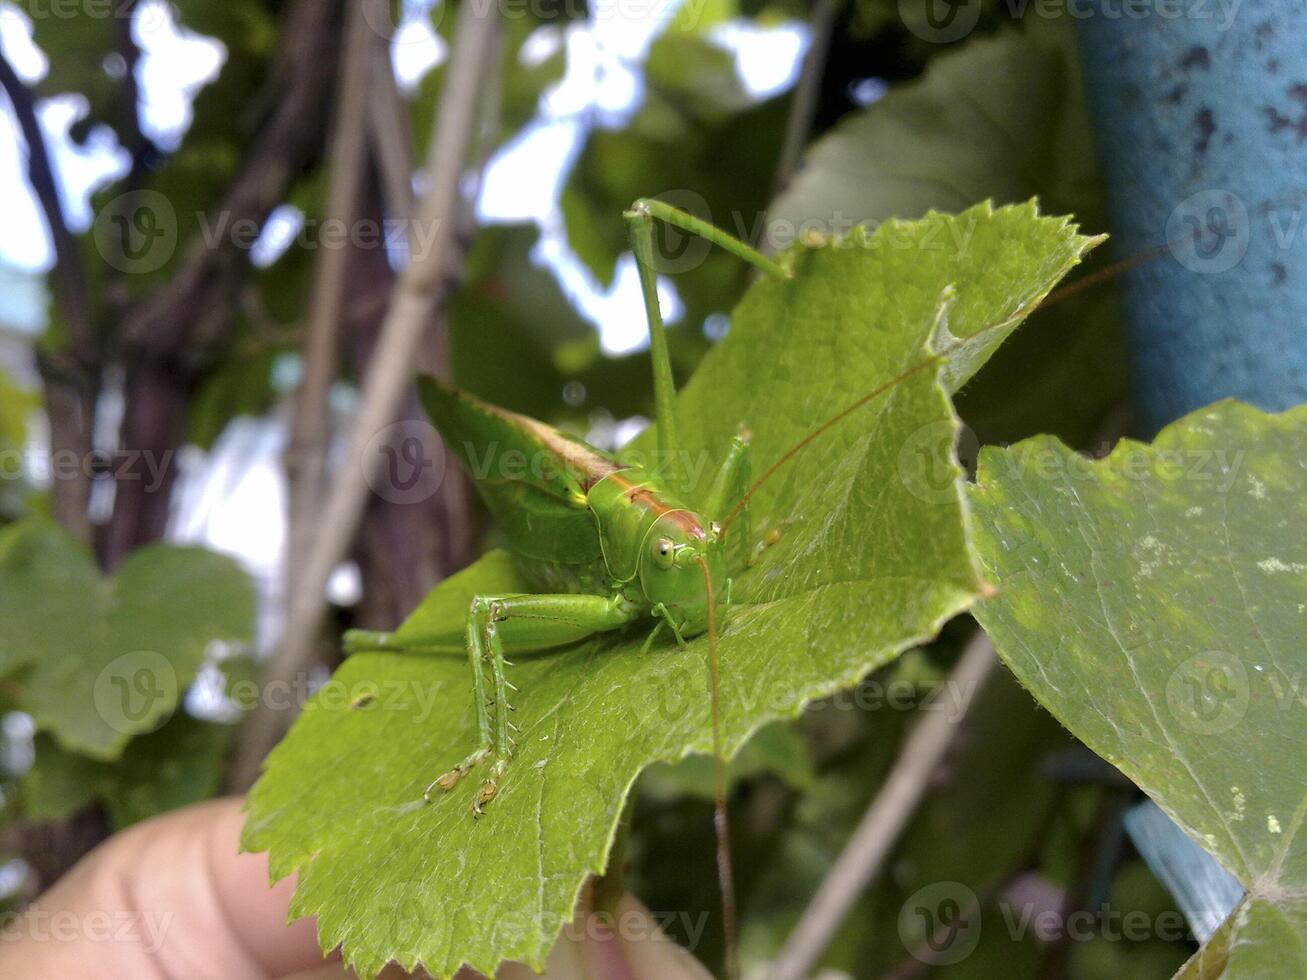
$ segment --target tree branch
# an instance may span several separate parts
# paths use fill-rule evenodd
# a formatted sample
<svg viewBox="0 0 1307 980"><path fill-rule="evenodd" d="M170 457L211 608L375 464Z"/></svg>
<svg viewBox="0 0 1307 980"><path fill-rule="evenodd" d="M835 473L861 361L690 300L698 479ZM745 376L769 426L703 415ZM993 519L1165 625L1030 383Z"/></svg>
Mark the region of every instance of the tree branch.
<svg viewBox="0 0 1307 980"><path fill-rule="evenodd" d="M429 187L416 219L430 232L430 249L413 255L401 274L376 349L363 384L362 400L350 434L343 463L333 482L317 538L290 602L285 635L264 676L267 684L291 681L312 663L315 642L326 608L325 586L331 573L349 551L366 501L368 477L377 460L365 457L368 440L394 420L398 406L413 377L416 356L447 282L446 265L455 242L461 180L474 146L480 91L498 43L499 27L493 4L488 11L466 8L459 19L428 161ZM261 701L248 720L231 778L240 787L254 782L262 759L289 721Z"/></svg>
<svg viewBox="0 0 1307 980"><path fill-rule="evenodd" d="M54 248L55 262L51 275L53 299L59 325L68 341L61 351L44 351L39 360L46 391L46 407L51 427L51 449L58 459L70 451L79 464L52 482L53 514L60 524L83 542L90 541L91 531L87 510L90 482L85 463L90 457L92 412L98 388L99 354L92 321L85 277L77 244L68 228L50 156L36 113L33 97L5 57L0 52L0 85L8 96L27 145L29 181L44 214Z"/></svg>
<svg viewBox="0 0 1307 980"><path fill-rule="evenodd" d="M952 718L942 710L927 714L910 733L890 774L785 943L768 976L768 980L802 980L820 956L863 890L879 871L894 844L924 796L930 780L939 767L965 717ZM978 630L945 683L965 692L978 690L989 677L997 661L988 638Z"/></svg>
<svg viewBox="0 0 1307 980"><path fill-rule="evenodd" d="M338 369L340 329L350 247L344 242L340 247L320 248L315 265L302 348L303 377L295 398L286 463L289 483L289 529L286 562L288 580L302 566L311 547L324 488L325 464L331 427L328 397ZM337 110L329 153L330 182L324 218L351 226L359 218L359 200L367 158L367 121L375 35L368 24L381 22L387 0L361 0L349 6L336 98Z"/></svg>
<svg viewBox="0 0 1307 980"><path fill-rule="evenodd" d="M800 77L793 96L773 186L773 199L786 187L796 171L810 134L818 102L835 19L839 6L839 0L816 0L812 17L812 34L808 50L803 61Z"/></svg>

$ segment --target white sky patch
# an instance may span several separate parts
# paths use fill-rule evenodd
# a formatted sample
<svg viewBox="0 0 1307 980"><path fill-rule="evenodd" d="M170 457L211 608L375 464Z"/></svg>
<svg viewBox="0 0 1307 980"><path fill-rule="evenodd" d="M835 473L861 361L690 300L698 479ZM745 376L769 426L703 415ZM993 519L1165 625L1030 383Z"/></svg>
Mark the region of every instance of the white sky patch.
<svg viewBox="0 0 1307 980"><path fill-rule="evenodd" d="M48 72L48 60L44 54L34 43L31 20L12 3L0 3L0 41L7 59L15 71L24 82L30 85L42 80Z"/></svg>
<svg viewBox="0 0 1307 980"><path fill-rule="evenodd" d="M879 101L888 91L888 83L884 79L877 77L867 77L850 82L848 91L850 98L856 105L864 107Z"/></svg>
<svg viewBox="0 0 1307 980"><path fill-rule="evenodd" d="M87 229L93 220L88 197L97 187L126 173L128 158L108 129L97 127L82 147L69 140L68 129L87 114L87 102L79 95L63 95L37 103L37 116L62 187L62 203L67 220L74 233ZM53 250L43 213L27 181L28 155L18 124L6 99L0 109L0 215L0 261L29 272L47 272L53 263Z"/></svg>
<svg viewBox="0 0 1307 980"><path fill-rule="evenodd" d="M142 131L163 150L175 150L193 121L192 103L199 90L217 77L227 57L225 46L216 40L193 32L177 24L171 4L158 0L148 0L139 6L133 18L133 36L142 54L136 71L141 97L140 112Z"/></svg>
<svg viewBox="0 0 1307 980"><path fill-rule="evenodd" d="M565 41L564 31L560 27L553 25L540 26L530 34L520 48L518 54L519 63L528 68L534 68L541 65L563 48Z"/></svg>
<svg viewBox="0 0 1307 980"><path fill-rule="evenodd" d="M273 210L263 228L259 237L251 247L250 260L257 268L266 268L275 263L293 243L296 237L304 229L305 215L301 210L293 205L283 204Z"/></svg>
<svg viewBox="0 0 1307 980"><path fill-rule="evenodd" d="M717 25L709 33L710 40L734 54L737 74L746 91L755 99L768 99L795 85L810 39L810 31L807 25L795 20L764 26L745 18L739 18Z"/></svg>
<svg viewBox="0 0 1307 980"><path fill-rule="evenodd" d="M435 31L428 12L435 3L407 1L404 5L403 16L391 39L391 55L394 74L401 91L410 94L415 91L423 78L432 70L444 62L448 55L448 45Z"/></svg>
<svg viewBox="0 0 1307 980"><path fill-rule="evenodd" d="M534 121L494 155L487 166L478 203L478 216L482 221L503 223L528 221L545 222L555 211L564 180L584 140L584 129L578 118L558 121Z"/></svg>
<svg viewBox="0 0 1307 980"><path fill-rule="evenodd" d="M643 51L633 56L625 55L624 50L632 47L639 48L638 40L643 34L636 25L629 28L632 40L616 43L626 36L613 26L633 22L609 20L605 35L601 38L599 28L583 23L569 24L563 37L567 52L564 77L545 92L542 101L542 111L546 119L585 114L593 116L596 122L611 129L621 127L635 111L643 97L643 81L633 66L643 61Z"/></svg>

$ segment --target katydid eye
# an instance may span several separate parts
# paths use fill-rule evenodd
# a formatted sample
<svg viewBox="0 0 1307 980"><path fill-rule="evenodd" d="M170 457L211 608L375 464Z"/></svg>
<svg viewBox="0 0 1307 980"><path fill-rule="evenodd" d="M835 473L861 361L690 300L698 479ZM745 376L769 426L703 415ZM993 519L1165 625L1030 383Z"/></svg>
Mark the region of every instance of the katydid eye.
<svg viewBox="0 0 1307 980"><path fill-rule="evenodd" d="M673 542L667 538L661 538L656 541L654 548L654 555L659 564L664 567L671 567L674 550Z"/></svg>

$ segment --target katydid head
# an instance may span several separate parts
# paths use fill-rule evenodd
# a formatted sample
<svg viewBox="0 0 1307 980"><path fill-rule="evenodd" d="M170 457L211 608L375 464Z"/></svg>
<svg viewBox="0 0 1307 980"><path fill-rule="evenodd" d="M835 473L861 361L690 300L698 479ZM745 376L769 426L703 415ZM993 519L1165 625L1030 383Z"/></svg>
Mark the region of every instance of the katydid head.
<svg viewBox="0 0 1307 980"><path fill-rule="evenodd" d="M670 624L683 636L699 635L708 627L709 584L712 594L719 597L725 594L726 570L720 527L688 511L678 510L664 514L655 521L648 532L640 559L639 573L642 590L650 603L663 608ZM705 582L704 570L706 566L711 583Z"/></svg>

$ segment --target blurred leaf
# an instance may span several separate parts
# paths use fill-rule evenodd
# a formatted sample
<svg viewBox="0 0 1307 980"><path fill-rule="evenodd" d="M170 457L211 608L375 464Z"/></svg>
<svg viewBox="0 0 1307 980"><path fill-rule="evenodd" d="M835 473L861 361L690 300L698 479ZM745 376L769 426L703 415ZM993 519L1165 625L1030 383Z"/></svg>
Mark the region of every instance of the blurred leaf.
<svg viewBox="0 0 1307 980"><path fill-rule="evenodd" d="M91 557L63 531L42 521L27 521L0 531L0 675L17 675L22 692L17 704L67 750L106 760L117 758L133 735L152 731L177 708L180 692L198 669L206 646L216 640L248 642L254 614L253 590L246 574L230 559L198 548L152 545L132 553L109 579L102 578Z"/></svg>
<svg viewBox="0 0 1307 980"><path fill-rule="evenodd" d="M26 443L26 435L28 416L37 408L38 399L31 393L15 386L6 372L0 369L0 449L14 450L22 448ZM10 475L7 468L0 468L0 479L8 479Z"/></svg>
<svg viewBox="0 0 1307 980"><path fill-rule="evenodd" d="M354 655L337 672L330 696L317 696L272 755L250 798L245 846L269 851L273 875L299 874L292 914L316 916L323 949L343 945L345 960L366 976L393 960L447 977L465 963L488 973L508 957L539 966L588 873L601 871L630 785L644 766L710 750L705 637L643 653L647 626L630 631L586 641L565 652L521 659L513 669L519 747L509 775L486 818L474 822L468 811L476 785L466 785L425 807L420 789L464 753L474 737L466 664L461 658L368 652ZM762 486L752 499L756 527L788 526L788 532L733 582L733 603L720 635L722 732L729 753L769 721L797 713L806 702L849 685L932 634L979 594L959 485L925 495L895 470L902 448L923 431L955 424L947 393L936 378L919 371L861 415L810 446L799 464ZM1030 205L993 212L986 208L885 229L855 247L804 247L785 256L794 278L757 280L736 312L733 327L679 397L682 448L705 460L719 458L742 419L752 425L754 464L762 471L812 427L922 358L942 315L958 337L1011 320L1075 264L1090 243L1063 220L1040 218ZM463 623L472 595L521 593L531 588L507 554L493 553L436 588L398 631L394 644ZM925 245L949 240L958 226L975 228L967 255ZM396 693L359 708L363 684ZM689 499L698 498L711 476L705 472Z"/></svg>
<svg viewBox="0 0 1307 980"><path fill-rule="evenodd" d="M1180 826L1250 890L1223 939L1215 939L1193 976L1259 977L1307 972L1307 850L1298 841L1307 799L1301 774L1307 766L1299 689L1305 664L1302 641L1307 605L1307 408L1270 416L1236 402L1221 402L1167 427L1150 446L1126 441L1103 461L1087 462L1050 437L1032 439L1005 450L982 453L980 478L971 498L981 527L976 541L1000 593L976 610L1008 667L1070 730L1147 792Z"/></svg>
<svg viewBox="0 0 1307 980"><path fill-rule="evenodd" d="M730 762L727 775L729 784L768 774L777 776L793 789L803 791L811 788L815 778L802 735L793 727L783 723L773 723L758 730L742 747ZM655 763L646 770L641 780L641 791L654 799L670 799L680 795L690 795L709 800L714 799L715 791L712 756L691 755L674 764Z"/></svg>
<svg viewBox="0 0 1307 980"><path fill-rule="evenodd" d="M449 346L453 377L462 387L490 401L518 411L546 417L557 412L569 373L561 370L554 352L564 344L589 343L598 357L597 335L562 293L552 273L531 256L539 235L534 226L489 226L479 231L469 262L469 276L451 302L449 310Z"/></svg>
<svg viewBox="0 0 1307 980"><path fill-rule="evenodd" d="M213 797L218 788L221 761L233 731L232 727L201 721L180 710L155 732L132 738L116 762L105 762L64 750L49 735L37 735L35 763L20 783L25 816L48 821L65 819L99 798L106 807L115 831L153 816Z"/></svg>

